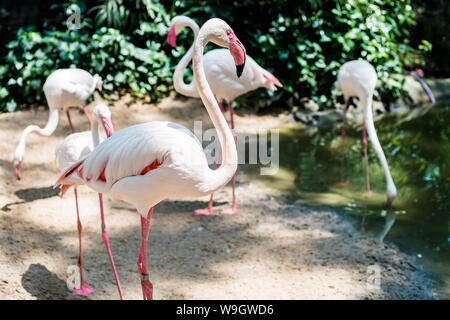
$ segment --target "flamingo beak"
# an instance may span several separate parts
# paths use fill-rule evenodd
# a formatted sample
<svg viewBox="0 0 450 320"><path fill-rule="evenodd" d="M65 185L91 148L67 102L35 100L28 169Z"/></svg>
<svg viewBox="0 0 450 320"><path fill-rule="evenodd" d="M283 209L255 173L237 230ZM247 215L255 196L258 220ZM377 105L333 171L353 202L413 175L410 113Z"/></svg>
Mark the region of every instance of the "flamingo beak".
<svg viewBox="0 0 450 320"><path fill-rule="evenodd" d="M392 205L392 201L388 198L386 201L386 208L390 208Z"/></svg>
<svg viewBox="0 0 450 320"><path fill-rule="evenodd" d="M101 121L106 133L107 138L108 138L114 134L114 128L112 123L110 119L110 118L105 117L101 117Z"/></svg>
<svg viewBox="0 0 450 320"><path fill-rule="evenodd" d="M418 68L415 70L417 74L418 74L422 77L424 77L424 73L422 69L420 68Z"/></svg>
<svg viewBox="0 0 450 320"><path fill-rule="evenodd" d="M97 88L101 93L102 89L102 84L98 84L97 87Z"/></svg>
<svg viewBox="0 0 450 320"><path fill-rule="evenodd" d="M237 77L239 78L242 74L245 66L246 58L246 52L245 48L233 32L232 32L228 35L229 39L229 48L230 52L234 59L236 67Z"/></svg>
<svg viewBox="0 0 450 320"><path fill-rule="evenodd" d="M173 27L171 27L168 34L167 38L167 42L170 46L175 47L176 47L176 35L175 28Z"/></svg>
<svg viewBox="0 0 450 320"><path fill-rule="evenodd" d="M18 180L22 179L21 178L21 162L18 162L14 164L14 177Z"/></svg>

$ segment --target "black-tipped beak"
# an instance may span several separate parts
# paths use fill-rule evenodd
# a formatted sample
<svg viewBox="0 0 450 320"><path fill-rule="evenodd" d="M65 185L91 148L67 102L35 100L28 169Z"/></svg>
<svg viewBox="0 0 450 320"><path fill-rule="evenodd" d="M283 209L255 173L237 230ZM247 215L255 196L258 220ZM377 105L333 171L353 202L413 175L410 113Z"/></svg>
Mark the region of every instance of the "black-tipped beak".
<svg viewBox="0 0 450 320"><path fill-rule="evenodd" d="M236 65L237 78L238 77L239 79L242 74L246 63L246 54L244 54L244 62L241 64L240 65Z"/></svg>
<svg viewBox="0 0 450 320"><path fill-rule="evenodd" d="M236 70L238 79L242 74L244 69L245 63L244 64L238 65L236 65Z"/></svg>

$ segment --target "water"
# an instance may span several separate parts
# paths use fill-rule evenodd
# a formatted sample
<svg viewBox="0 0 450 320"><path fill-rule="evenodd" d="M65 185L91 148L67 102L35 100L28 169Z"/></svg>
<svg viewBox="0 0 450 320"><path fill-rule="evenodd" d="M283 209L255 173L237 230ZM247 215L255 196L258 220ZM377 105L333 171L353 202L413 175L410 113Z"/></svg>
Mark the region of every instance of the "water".
<svg viewBox="0 0 450 320"><path fill-rule="evenodd" d="M383 170L369 141L368 155L371 188L375 195L369 197L365 196L365 180L363 150L361 141L362 133L362 125L352 125L347 129L344 178L348 184L344 186L339 185L341 158L341 138L340 127L328 128L309 128L298 124L280 128L280 171L274 176L261 176L256 165L246 165L239 167L246 172L249 179L261 181L280 193L281 197L310 206L327 206L342 214L370 236L381 238L385 232L385 240L397 244L403 251L415 256L417 260L435 282L437 296L442 299L450 299L450 168L450 120L450 104L435 105L425 116L419 116L419 111L415 111L385 116L375 123L377 134L386 156L398 193L392 209L385 211L386 188Z"/></svg>

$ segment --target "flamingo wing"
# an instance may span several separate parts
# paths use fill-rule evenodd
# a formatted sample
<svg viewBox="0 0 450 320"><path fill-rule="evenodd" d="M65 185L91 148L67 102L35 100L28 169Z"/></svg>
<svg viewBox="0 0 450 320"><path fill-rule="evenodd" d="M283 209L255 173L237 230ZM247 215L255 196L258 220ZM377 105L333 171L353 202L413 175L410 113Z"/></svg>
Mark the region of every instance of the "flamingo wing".
<svg viewBox="0 0 450 320"><path fill-rule="evenodd" d="M135 125L119 131L99 145L86 157L75 163L64 172L55 184L65 184L79 179L96 191L102 193L107 193L116 182L126 177L143 175L165 165L166 158L174 154L178 154L178 149L189 150L195 152L201 151L202 156L206 159L202 151L200 143L191 132L183 126L168 122L159 121Z"/></svg>

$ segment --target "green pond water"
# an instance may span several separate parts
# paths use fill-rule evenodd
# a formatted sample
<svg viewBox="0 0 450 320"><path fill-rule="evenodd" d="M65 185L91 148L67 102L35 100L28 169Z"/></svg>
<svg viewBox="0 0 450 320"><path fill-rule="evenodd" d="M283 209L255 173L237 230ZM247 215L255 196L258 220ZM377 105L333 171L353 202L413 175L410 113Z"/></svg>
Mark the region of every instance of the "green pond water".
<svg viewBox="0 0 450 320"><path fill-rule="evenodd" d="M365 178L361 124L350 125L347 129L344 178L347 183L344 187L339 184L341 160L341 130L339 126L327 128L306 127L298 124L280 128L279 142L280 166L277 175L261 176L257 165L241 165L239 170L243 170L250 181L259 181L274 189L281 198L310 206L329 207L354 222L355 226L370 236L382 238L384 232L384 241L395 243L403 251L414 256L434 282L436 293L440 299L450 299L450 168L450 104L436 104L425 115L420 116L420 110L411 111L386 115L375 123L376 130L387 159L398 193L397 198L390 210L385 210L386 191L385 178L382 168L369 140L368 149L370 180L373 195L369 197L365 196Z"/></svg>

